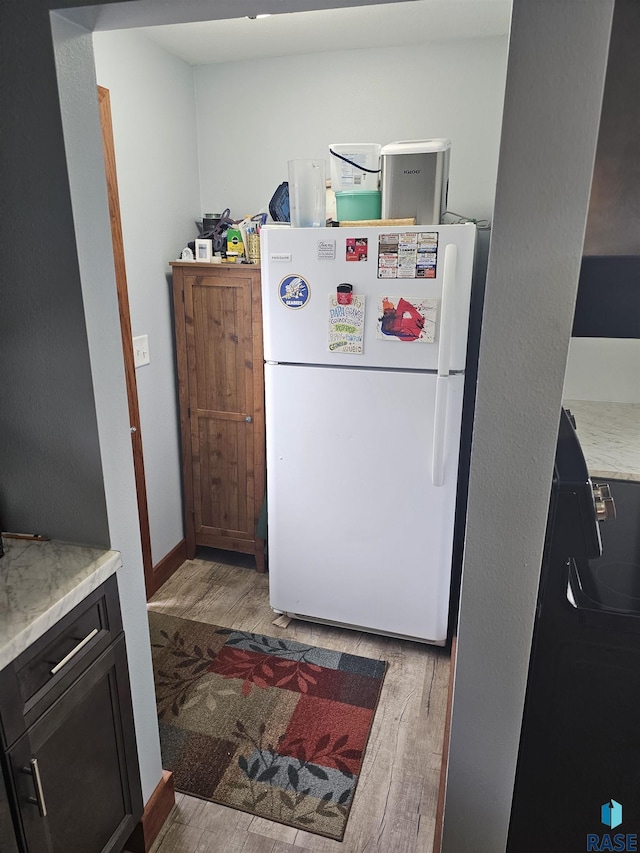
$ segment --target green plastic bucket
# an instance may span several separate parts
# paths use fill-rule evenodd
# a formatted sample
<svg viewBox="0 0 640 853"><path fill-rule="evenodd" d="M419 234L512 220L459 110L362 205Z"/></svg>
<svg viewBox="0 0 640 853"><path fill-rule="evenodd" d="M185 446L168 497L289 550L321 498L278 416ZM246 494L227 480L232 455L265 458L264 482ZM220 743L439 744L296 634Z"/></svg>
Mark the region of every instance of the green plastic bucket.
<svg viewBox="0 0 640 853"><path fill-rule="evenodd" d="M336 204L336 213L338 221L344 221L376 220L381 218L381 191L377 190L373 191L335 192Z"/></svg>

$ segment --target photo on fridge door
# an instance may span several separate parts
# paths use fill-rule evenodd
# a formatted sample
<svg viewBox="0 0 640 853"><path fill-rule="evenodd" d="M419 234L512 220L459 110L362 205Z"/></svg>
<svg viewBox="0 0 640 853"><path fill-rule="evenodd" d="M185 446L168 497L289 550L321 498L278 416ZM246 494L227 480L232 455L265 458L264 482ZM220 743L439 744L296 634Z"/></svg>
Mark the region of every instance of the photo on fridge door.
<svg viewBox="0 0 640 853"><path fill-rule="evenodd" d="M377 334L377 339L404 342L434 343L438 308L438 299L408 296L394 297L384 296L379 299Z"/></svg>
<svg viewBox="0 0 640 853"><path fill-rule="evenodd" d="M368 255L368 238L364 237L358 238L346 238L346 261L367 261Z"/></svg>

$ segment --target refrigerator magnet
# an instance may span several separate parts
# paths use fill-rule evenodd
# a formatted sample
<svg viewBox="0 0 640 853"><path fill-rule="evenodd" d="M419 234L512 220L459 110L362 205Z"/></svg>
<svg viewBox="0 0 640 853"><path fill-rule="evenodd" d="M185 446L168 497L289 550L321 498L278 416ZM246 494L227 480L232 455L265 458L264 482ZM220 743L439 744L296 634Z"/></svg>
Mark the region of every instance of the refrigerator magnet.
<svg viewBox="0 0 640 853"><path fill-rule="evenodd" d="M353 293L353 288L351 284L345 283L337 285L336 292L337 290L337 303L343 305L348 305L352 303Z"/></svg>
<svg viewBox="0 0 640 853"><path fill-rule="evenodd" d="M350 293L351 299L349 304L339 303L338 294L329 294L328 343L329 352L363 354L364 325L365 321L365 295Z"/></svg>
<svg viewBox="0 0 640 853"><path fill-rule="evenodd" d="M346 238L346 261L366 261L368 256L368 238Z"/></svg>
<svg viewBox="0 0 640 853"><path fill-rule="evenodd" d="M301 276L293 274L287 276L281 280L279 287L279 297L281 301L287 308L294 309L298 309L304 307L308 302L310 298L310 288L308 282Z"/></svg>
<svg viewBox="0 0 640 853"><path fill-rule="evenodd" d="M317 244L317 254L318 260L335 260L336 254L336 240L319 240Z"/></svg>
<svg viewBox="0 0 640 853"><path fill-rule="evenodd" d="M379 235L378 258L378 278L431 279L436 278L437 268L438 238L438 232L428 231L424 232L411 232L396 234L383 234Z"/></svg>
<svg viewBox="0 0 640 853"><path fill-rule="evenodd" d="M377 339L391 341L431 343L435 343L435 331L438 309L438 300L433 298L409 297L392 297L386 296L380 298L378 308Z"/></svg>

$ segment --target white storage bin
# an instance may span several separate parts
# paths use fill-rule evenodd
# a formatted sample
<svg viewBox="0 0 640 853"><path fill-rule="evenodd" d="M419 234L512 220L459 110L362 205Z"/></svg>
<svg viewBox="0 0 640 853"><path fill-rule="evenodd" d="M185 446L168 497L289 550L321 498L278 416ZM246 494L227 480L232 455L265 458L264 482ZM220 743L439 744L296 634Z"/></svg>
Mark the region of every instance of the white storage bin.
<svg viewBox="0 0 640 853"><path fill-rule="evenodd" d="M329 145L330 159L331 189L336 192L376 191L379 187L379 178L381 145L377 143L337 143Z"/></svg>

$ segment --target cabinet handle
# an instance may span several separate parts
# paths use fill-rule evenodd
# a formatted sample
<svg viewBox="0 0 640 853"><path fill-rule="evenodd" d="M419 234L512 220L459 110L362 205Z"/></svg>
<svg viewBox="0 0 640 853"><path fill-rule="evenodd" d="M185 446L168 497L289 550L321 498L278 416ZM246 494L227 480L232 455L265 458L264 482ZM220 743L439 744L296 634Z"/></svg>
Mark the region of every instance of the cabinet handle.
<svg viewBox="0 0 640 853"><path fill-rule="evenodd" d="M60 661L50 671L52 676L56 674L61 669L87 644L98 634L98 628L95 628L82 640Z"/></svg>
<svg viewBox="0 0 640 853"><path fill-rule="evenodd" d="M245 422L248 423L252 423L252 417L248 415L246 416L245 417Z"/></svg>
<svg viewBox="0 0 640 853"><path fill-rule="evenodd" d="M22 772L32 777L36 796L27 798L28 802L38 806L39 813L42 818L47 817L47 811L37 758L33 757L30 760L30 766L21 768Z"/></svg>

